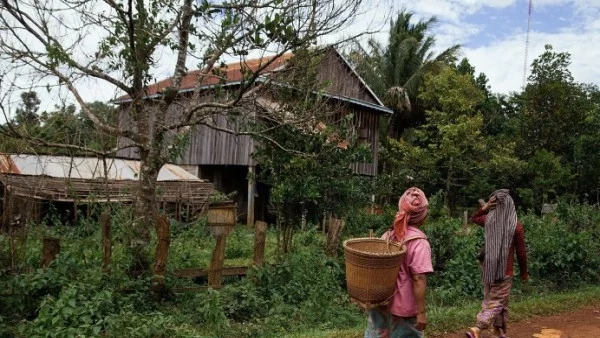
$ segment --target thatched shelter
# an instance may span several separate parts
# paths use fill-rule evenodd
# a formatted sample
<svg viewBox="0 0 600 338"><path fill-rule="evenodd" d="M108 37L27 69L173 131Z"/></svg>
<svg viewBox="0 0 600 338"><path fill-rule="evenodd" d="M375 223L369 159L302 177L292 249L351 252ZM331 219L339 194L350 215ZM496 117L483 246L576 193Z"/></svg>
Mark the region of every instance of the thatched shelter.
<svg viewBox="0 0 600 338"><path fill-rule="evenodd" d="M29 221L40 222L52 208L64 218L77 220L78 214L87 214L91 205L99 203L133 203L137 189L140 165L139 161L110 158L105 159L82 157L52 156L20 154L0 154L0 221L3 226L16 222L21 223ZM207 207L211 197L218 194L211 182L198 178L175 165L167 164L161 169L157 184L157 202L162 210L181 220L195 219Z"/></svg>

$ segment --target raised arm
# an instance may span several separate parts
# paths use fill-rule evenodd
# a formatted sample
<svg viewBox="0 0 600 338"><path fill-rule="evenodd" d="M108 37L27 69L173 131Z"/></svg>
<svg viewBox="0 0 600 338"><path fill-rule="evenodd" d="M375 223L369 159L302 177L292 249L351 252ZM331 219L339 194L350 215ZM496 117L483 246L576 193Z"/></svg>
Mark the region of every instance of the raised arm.
<svg viewBox="0 0 600 338"><path fill-rule="evenodd" d="M478 210L472 215L471 220L474 223L483 227L485 225L485 221L487 217L487 210L484 210L481 208Z"/></svg>
<svg viewBox="0 0 600 338"><path fill-rule="evenodd" d="M496 207L496 198L497 197L493 196L487 201L489 202L483 202L483 200L479 200L481 207L477 212L472 215L471 220L474 223L479 225L483 227L484 226L488 211Z"/></svg>

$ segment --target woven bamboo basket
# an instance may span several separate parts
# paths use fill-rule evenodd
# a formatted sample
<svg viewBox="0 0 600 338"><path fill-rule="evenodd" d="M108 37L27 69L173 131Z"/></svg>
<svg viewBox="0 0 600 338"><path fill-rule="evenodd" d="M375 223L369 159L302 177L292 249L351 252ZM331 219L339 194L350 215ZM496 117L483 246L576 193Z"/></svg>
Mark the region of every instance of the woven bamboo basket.
<svg viewBox="0 0 600 338"><path fill-rule="evenodd" d="M364 304L379 304L388 300L395 292L397 278L402 260L406 252L406 246L376 238L358 238L346 240L343 244L345 257L347 288L350 297Z"/></svg>

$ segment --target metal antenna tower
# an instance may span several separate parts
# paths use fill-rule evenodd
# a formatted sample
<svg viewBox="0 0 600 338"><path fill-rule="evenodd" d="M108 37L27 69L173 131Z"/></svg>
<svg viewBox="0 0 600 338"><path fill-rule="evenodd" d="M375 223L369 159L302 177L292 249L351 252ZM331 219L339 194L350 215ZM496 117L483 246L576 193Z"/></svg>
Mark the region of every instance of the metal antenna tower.
<svg viewBox="0 0 600 338"><path fill-rule="evenodd" d="M532 4L533 0L529 0L528 13L527 30L526 34L525 51L524 60L523 73L523 77L522 88L524 89L526 85L527 78L528 60L529 39L530 35L530 28L531 22L532 8L533 10Z"/></svg>

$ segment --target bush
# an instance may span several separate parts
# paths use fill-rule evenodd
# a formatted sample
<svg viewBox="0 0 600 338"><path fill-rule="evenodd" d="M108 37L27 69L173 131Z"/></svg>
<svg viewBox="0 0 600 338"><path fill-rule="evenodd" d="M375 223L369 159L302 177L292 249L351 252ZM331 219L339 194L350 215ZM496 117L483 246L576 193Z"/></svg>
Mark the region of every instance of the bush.
<svg viewBox="0 0 600 338"><path fill-rule="evenodd" d="M340 260L326 257L323 253L322 245L307 247L285 256L282 262L276 265L268 265L261 269L253 269L247 278L236 285L225 287L221 293L226 315L237 322L249 322L257 324L238 329L241 336L265 336L291 330L301 325L318 325L325 328L357 321L356 310L348 307L348 298L344 288L344 266ZM300 243L308 237L300 235L295 239ZM317 237L312 233L311 238Z"/></svg>
<svg viewBox="0 0 600 338"><path fill-rule="evenodd" d="M375 235L381 235L392 225L397 209L392 207L386 207L381 215L367 213L361 210L355 210L348 215L346 221L346 226L342 234L347 237L364 237L368 236L369 230L373 228Z"/></svg>
<svg viewBox="0 0 600 338"><path fill-rule="evenodd" d="M483 230L479 227L471 224L467 229L462 229L462 220L455 218L443 217L438 220L427 222L423 229L427 234L432 250L432 257L435 273L430 279L430 285L439 298L450 304L460 298L480 296L481 292L481 287L479 267L476 258L477 253L483 244Z"/></svg>
<svg viewBox="0 0 600 338"><path fill-rule="evenodd" d="M115 239L113 250L113 268L110 277L101 272L100 230L95 222L87 221L86 229L77 229L73 226L32 227L30 231L19 274L5 270L0 271L0 337L67 337L71 336L138 337L277 337L292 331L352 327L364 324L364 314L349 302L345 287L345 271L343 257L331 258L324 255L325 239L314 226L294 236L293 252L283 256L278 264L268 264L262 269L253 268L246 278L227 284L220 290L172 296L162 301L153 300L149 292L150 278L131 279L124 274L128 257L123 244ZM522 216L529 253L529 268L535 290L560 289L600 282L600 243L598 235L600 213L596 206L561 203L555 215L549 215L544 219L532 214ZM483 243L482 228L474 225L463 228L461 219L446 217L435 218L430 216L423 228L431 245L435 272L429 279L428 303L434 306L452 306L481 297L480 270L475 256ZM199 267L208 263L214 240L201 222L192 224L174 223L168 268ZM378 237L391 225L396 209L388 207L382 215L372 215L356 210L347 220L343 236L364 237L372 227ZM253 240L251 232L237 227L228 239L226 257L241 262L251 262ZM41 247L41 238L45 235L61 237L61 253L47 270L38 269ZM190 279L167 280L167 285L190 286ZM515 283L515 293L521 292L519 283ZM124 228L119 222L114 229ZM0 244L7 239L0 236Z"/></svg>
<svg viewBox="0 0 600 338"><path fill-rule="evenodd" d="M528 261L531 275L551 287L565 288L586 283L592 283L600 280L600 245L593 232L586 229L579 231L573 231L573 224L570 218L563 219L546 220L528 214L522 221L526 230L525 234L529 250Z"/></svg>

